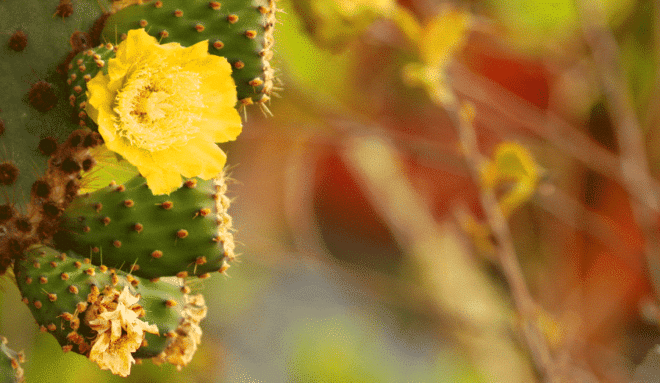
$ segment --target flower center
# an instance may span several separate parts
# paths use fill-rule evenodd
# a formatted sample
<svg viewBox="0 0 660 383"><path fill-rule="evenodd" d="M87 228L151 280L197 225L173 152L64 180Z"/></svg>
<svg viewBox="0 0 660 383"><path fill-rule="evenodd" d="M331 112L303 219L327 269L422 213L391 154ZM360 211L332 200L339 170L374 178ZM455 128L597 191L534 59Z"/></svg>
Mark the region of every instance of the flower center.
<svg viewBox="0 0 660 383"><path fill-rule="evenodd" d="M201 82L198 74L186 71L155 67L143 67L135 70L128 75L124 86L118 93L114 109L116 114L115 125L117 135L129 141L130 145L153 152L163 150L175 146L182 146L193 136L198 132L195 122L199 120L202 96L199 91Z"/></svg>
<svg viewBox="0 0 660 383"><path fill-rule="evenodd" d="M145 91L136 101L135 109L129 113L136 116L141 122L146 123L144 122L152 123L166 116L172 108L171 104L167 103L170 95L166 92L162 91Z"/></svg>

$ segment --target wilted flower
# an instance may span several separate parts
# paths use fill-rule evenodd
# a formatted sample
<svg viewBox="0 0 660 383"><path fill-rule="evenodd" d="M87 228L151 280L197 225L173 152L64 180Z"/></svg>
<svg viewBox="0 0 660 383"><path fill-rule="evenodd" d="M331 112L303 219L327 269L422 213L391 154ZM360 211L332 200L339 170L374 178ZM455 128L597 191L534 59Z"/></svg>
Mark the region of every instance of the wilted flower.
<svg viewBox="0 0 660 383"><path fill-rule="evenodd" d="M121 293L114 289L107 289L104 293L86 312L85 320L89 327L97 332L97 336L92 343L89 359L99 365L101 369L109 369L112 373L125 377L130 374L131 364L136 362L131 354L137 350L141 345L146 332L158 334L158 328L155 324L150 325L138 318L144 314L144 309L138 303L139 297L133 295L126 286Z"/></svg>

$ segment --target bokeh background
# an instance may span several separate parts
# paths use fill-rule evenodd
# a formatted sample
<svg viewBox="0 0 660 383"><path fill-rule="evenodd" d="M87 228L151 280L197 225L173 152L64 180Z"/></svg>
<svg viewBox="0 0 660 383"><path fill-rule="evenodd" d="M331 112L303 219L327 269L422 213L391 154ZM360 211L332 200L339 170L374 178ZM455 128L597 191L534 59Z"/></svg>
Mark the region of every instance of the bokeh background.
<svg viewBox="0 0 660 383"><path fill-rule="evenodd" d="M269 106L272 117L255 106L248 108L243 132L237 141L226 145L233 182L229 190L240 256L227 273L192 285L205 295L210 312L202 324L204 340L191 364L182 371L145 361L126 379L115 377L78 355L62 353L53 337L40 333L12 282L2 279L0 333L7 335L12 348L25 351L27 382L518 382L545 381L543 366L551 366L564 381L595 382L660 381L658 296L651 277L660 273L652 261L660 256L649 249L649 229L657 234L658 210L640 206L652 220L640 226L622 167L616 111L602 83L589 25L599 25L616 44L607 61L622 74L619 92L627 93L643 139L643 157L654 180L660 170L660 4L649 0L443 1L425 0L280 0L274 60L281 89ZM500 143L515 143L530 153L538 176L531 193L507 217L517 260L537 310L522 313L513 300L511 282L503 271L480 202L479 187L465 161L454 117L422 87L412 86L406 67L421 60L423 49L447 53L436 72L444 74L445 91L474 106L474 124L481 153L490 159ZM460 46L450 47L457 38L451 33L434 35L432 48L421 48L425 41L410 39L410 27L425 28L450 9L471 17L466 31L449 22L445 30L459 34ZM539 362L524 334L531 326L543 336L538 341L549 350L551 359ZM496 192L500 197L517 185L503 183ZM584 9L600 10L596 17Z"/></svg>

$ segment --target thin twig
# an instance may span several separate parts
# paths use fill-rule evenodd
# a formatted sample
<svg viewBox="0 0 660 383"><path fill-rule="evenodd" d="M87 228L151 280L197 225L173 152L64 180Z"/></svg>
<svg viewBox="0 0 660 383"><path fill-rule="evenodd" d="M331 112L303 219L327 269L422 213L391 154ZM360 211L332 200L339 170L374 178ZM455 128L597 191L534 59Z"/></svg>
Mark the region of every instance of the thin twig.
<svg viewBox="0 0 660 383"><path fill-rule="evenodd" d="M586 41L592 51L594 61L606 99L608 109L620 150L620 169L623 185L631 197L631 203L636 222L644 234L645 242L644 251L652 282L656 292L656 296L660 296L660 238L658 234L657 216L660 211L660 199L657 191L653 186L654 181L650 172L640 124L635 112L628 82L622 68L618 46L613 36L607 27L601 2L582 0L578 2L580 8L583 33Z"/></svg>
<svg viewBox="0 0 660 383"><path fill-rule="evenodd" d="M476 104L480 112L477 118L484 127L493 130L497 130L499 126L506 128L509 135L512 127L519 127L534 133L559 149L582 163L590 169L621 184L625 183L620 171L621 167L620 159L613 153L599 145L587 135L553 112L540 110L501 86L471 71L464 66L454 62L451 67L452 79L452 85L458 93ZM657 181L651 179L651 185L657 194L660 190L660 186ZM495 124L499 120L503 121L499 124ZM642 198L642 203L647 202Z"/></svg>
<svg viewBox="0 0 660 383"><path fill-rule="evenodd" d="M522 320L523 334L530 352L538 369L548 382L561 382L558 370L553 359L547 342L537 325L539 309L527 287L516 253L508 224L499 205L493 189L482 186L481 173L485 161L479 150L472 118L460 110L457 104L445 106L453 118L459 131L459 139L474 182L479 186L479 197L486 218L495 240L499 264L510 288L514 305Z"/></svg>

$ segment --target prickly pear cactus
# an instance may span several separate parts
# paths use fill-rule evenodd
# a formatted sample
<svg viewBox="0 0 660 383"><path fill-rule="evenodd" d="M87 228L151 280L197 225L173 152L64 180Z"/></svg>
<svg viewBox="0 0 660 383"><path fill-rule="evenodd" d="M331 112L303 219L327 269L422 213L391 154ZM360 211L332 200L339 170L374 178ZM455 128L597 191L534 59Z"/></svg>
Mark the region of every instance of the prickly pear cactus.
<svg viewBox="0 0 660 383"><path fill-rule="evenodd" d="M82 127L89 127L95 129L96 125L89 117L86 112L87 96L87 83L100 71L107 69L106 64L110 58L114 58L116 49L112 44L108 43L97 47L84 50L73 57L68 65L67 79L66 81L69 87L69 92L68 99L70 106L74 108L73 117L75 122Z"/></svg>
<svg viewBox="0 0 660 383"><path fill-rule="evenodd" d="M92 40L89 31L93 29L94 22L105 13L99 5L110 6L107 0L78 0L70 4L70 11L60 9L58 0L29 0L25 1L0 1L0 34L3 42L0 51L0 85L3 90L0 95L0 141L4 149L0 161L0 188L4 190L0 199L0 205L12 205L22 212L26 212L31 186L46 169L48 157L39 149L40 141L50 137L61 143L71 132L79 127L71 122L71 110L66 100L68 96L67 85L62 75L61 66L72 51L86 49Z"/></svg>
<svg viewBox="0 0 660 383"><path fill-rule="evenodd" d="M17 383L24 382L23 370L20 364L24 362L25 358L22 352L18 353L7 346L8 340L4 337L0 337L0 381L8 383Z"/></svg>
<svg viewBox="0 0 660 383"><path fill-rule="evenodd" d="M13 271L19 290L41 330L53 335L65 351L80 353L110 372L127 377L135 360L149 358L158 363L171 363L180 368L190 362L201 340L200 321L207 315L203 296L190 294L186 281L210 277L212 271L225 272L235 255L224 168L227 156L216 144L236 139L243 126L237 109L256 102L266 111L274 80L271 60L276 7L273 0L206 2L201 1L83 0L27 0L0 2L0 36L5 36L5 48L0 50L0 142L3 148L0 166L0 275ZM20 381L23 372L17 362L23 358L1 344L0 369L10 381ZM95 190L91 186L110 173L110 163L124 163L132 181ZM100 153L110 153L115 162L105 160Z"/></svg>
<svg viewBox="0 0 660 383"><path fill-rule="evenodd" d="M82 130L74 130L64 143L58 145L54 140L42 140L39 149L48 155L48 168L44 175L33 182L28 194L24 198L28 199L27 211L24 215L15 204L0 205L0 223L4 226L6 234L0 237L0 271L4 272L15 259L21 258L23 252L29 245L48 240L59 228L59 218L64 208L76 197L81 184L79 177L81 171L90 171L96 162L89 151L101 143L100 134Z"/></svg>
<svg viewBox="0 0 660 383"><path fill-rule="evenodd" d="M137 276L150 279L166 276L184 277L189 276L208 277L210 272L224 271L233 257L233 237L230 231L231 219L228 215L229 200L224 194L226 186L224 177L205 181L197 178L188 179L182 188L169 195L154 196L147 186L143 177L138 176L125 184L113 185L77 199L64 213L61 231L56 237L58 248L69 248L80 254L88 255L97 266L102 261L105 265L132 273Z"/></svg>
<svg viewBox="0 0 660 383"><path fill-rule="evenodd" d="M209 53L226 57L234 69L233 76L236 83L239 102L243 105L257 104L263 107L269 101L274 84L274 71L270 64L273 54L275 15L277 8L274 0L260 0L254 1L236 0L214 1L192 0L161 0L132 5L122 9L108 19L102 34L104 42L116 43L125 38L129 29L143 28L163 43L176 42L189 46L204 40L209 40Z"/></svg>
<svg viewBox="0 0 660 383"><path fill-rule="evenodd" d="M133 316L122 323L122 329L135 338L110 340L107 346L118 348L124 342L133 342L134 348L118 349L112 357L131 354L136 358L155 358L181 366L188 363L200 340L201 331L198 326L206 311L202 296L189 296L190 288L161 281L149 281L102 265L98 266L72 252L63 253L45 246L37 246L27 251L25 259L15 264L15 274L24 303L28 305L42 331L50 333L55 337L65 351L73 351L94 358L101 366L116 371L126 372L122 367L103 360L94 350L104 346L106 326L103 313L107 311L116 312L121 309L119 303L134 314L117 312L115 316ZM184 351L178 350L177 344L186 341L191 345L185 351L190 356L186 359L180 356ZM129 332L142 329L139 337Z"/></svg>

